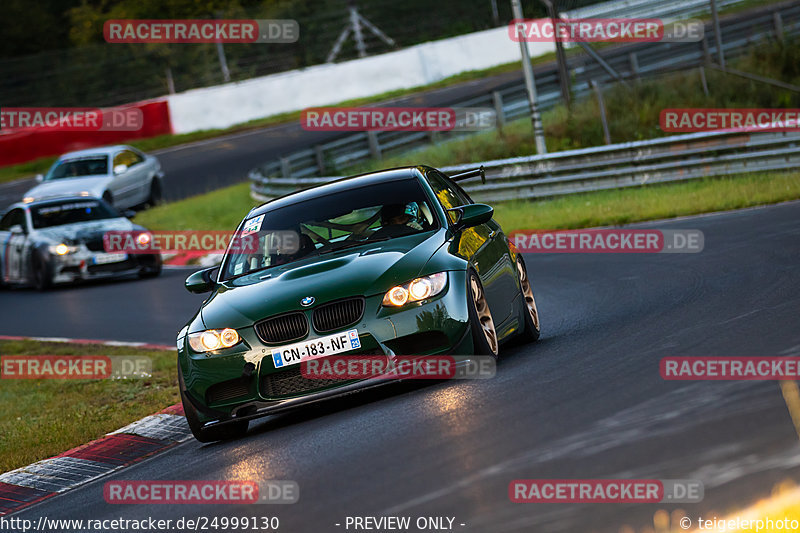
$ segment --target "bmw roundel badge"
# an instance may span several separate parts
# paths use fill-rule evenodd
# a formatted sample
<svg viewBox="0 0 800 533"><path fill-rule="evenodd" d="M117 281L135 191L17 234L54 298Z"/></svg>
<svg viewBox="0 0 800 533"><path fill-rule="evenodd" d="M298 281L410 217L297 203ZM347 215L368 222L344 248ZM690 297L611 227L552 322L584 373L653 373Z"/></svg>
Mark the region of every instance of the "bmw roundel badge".
<svg viewBox="0 0 800 533"><path fill-rule="evenodd" d="M311 296L307 296L300 301L301 305L306 307L311 305L315 302L315 298Z"/></svg>

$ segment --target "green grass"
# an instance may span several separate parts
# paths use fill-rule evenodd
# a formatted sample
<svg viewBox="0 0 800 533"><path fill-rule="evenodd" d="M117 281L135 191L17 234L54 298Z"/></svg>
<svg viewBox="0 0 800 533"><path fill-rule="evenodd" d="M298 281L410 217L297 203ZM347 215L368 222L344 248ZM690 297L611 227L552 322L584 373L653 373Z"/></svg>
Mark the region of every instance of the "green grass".
<svg viewBox="0 0 800 533"><path fill-rule="evenodd" d="M240 221L257 202L251 199L249 195L249 183L243 183L232 186L139 212L134 219L135 222L153 230L234 230Z"/></svg>
<svg viewBox="0 0 800 533"><path fill-rule="evenodd" d="M142 355L151 357L153 365L152 377L114 380L52 380L48 379L28 380L0 379L0 403L3 407L0 417L0 473L47 458L88 442L180 401L178 394L176 356L173 351L152 351L129 348L28 341L0 341L0 357L11 355Z"/></svg>
<svg viewBox="0 0 800 533"><path fill-rule="evenodd" d="M517 229L564 229L614 225L774 203L800 198L800 171L740 175L733 177L698 179L684 182L594 192L534 201L519 201L495 204L495 217L507 232ZM249 197L249 184L245 183L144 211L136 216L135 221L153 230L233 230L252 207L258 204Z"/></svg>
<svg viewBox="0 0 800 533"><path fill-rule="evenodd" d="M624 224L641 221L663 219L708 212L737 209L791 200L800 199L800 172L750 174L731 177L699 179L683 182L659 185L652 185L587 193L531 202L510 202L496 206L496 218L507 232L524 229L571 229Z"/></svg>
<svg viewBox="0 0 800 533"><path fill-rule="evenodd" d="M57 158L56 156L36 159L32 161L8 166L0 167L0 183L8 182L14 180L33 176L38 173L45 173Z"/></svg>

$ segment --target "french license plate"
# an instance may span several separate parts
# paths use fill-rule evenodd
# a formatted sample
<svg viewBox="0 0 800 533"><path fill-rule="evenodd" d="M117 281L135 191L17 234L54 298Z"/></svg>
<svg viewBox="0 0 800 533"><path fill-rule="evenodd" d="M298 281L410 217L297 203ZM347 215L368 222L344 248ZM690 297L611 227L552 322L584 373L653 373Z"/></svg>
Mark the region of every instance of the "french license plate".
<svg viewBox="0 0 800 533"><path fill-rule="evenodd" d="M92 261L94 265L121 262L127 260L128 256L124 253L105 253L101 254L98 254L93 257Z"/></svg>
<svg viewBox="0 0 800 533"><path fill-rule="evenodd" d="M303 342L285 346L272 350L271 355L276 368L291 366L308 360L353 350L361 347L357 329L352 329L347 331Z"/></svg>

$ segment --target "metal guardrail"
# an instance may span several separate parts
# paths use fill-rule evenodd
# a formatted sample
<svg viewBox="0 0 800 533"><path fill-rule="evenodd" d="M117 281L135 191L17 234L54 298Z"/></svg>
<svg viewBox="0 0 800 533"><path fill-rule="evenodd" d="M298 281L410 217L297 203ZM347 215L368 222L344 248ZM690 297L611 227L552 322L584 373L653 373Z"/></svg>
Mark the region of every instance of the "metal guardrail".
<svg viewBox="0 0 800 533"><path fill-rule="evenodd" d="M360 132L293 153L254 169L250 174L255 183L268 177L301 178L329 175L345 171L349 167L372 158L378 159L387 153L411 150L467 134L462 132ZM706 39L698 43L643 43L615 47L602 52L605 61L625 78L647 77L670 71L698 67L710 61L716 52L710 27L706 25ZM790 35L800 34L800 3L794 2L772 6L757 13L722 21L723 48L728 58L739 56L754 42L776 34L779 30ZM451 107L490 107L496 110L499 125L529 115L525 85L520 82L506 85L492 92L452 104ZM590 79L601 83L613 81L610 75L599 65L590 58L584 55L570 58L568 62L573 81L573 95L588 93ZM538 69L536 76L540 107L545 110L553 107L561 100L556 68L552 66L545 69ZM679 7L686 13L696 13L696 0L668 0L660 10L667 10ZM642 0L629 0L632 9L642 7Z"/></svg>
<svg viewBox="0 0 800 533"><path fill-rule="evenodd" d="M491 202L538 198L607 189L760 171L800 168L800 132L782 133L722 131L694 133L656 139L507 159L442 168L448 175L481 165L485 167L487 183L482 185L479 179L465 180L459 184L478 201ZM340 178L336 177L312 177L308 178L274 178L254 180L251 186L251 195L261 201Z"/></svg>
<svg viewBox="0 0 800 533"><path fill-rule="evenodd" d="M647 18L658 18L667 20L677 18L683 18L710 13L710 0L613 0L597 4L593 4L561 13L567 18L632 18L636 17ZM721 9L735 5L743 2L743 0L717 0L717 8Z"/></svg>

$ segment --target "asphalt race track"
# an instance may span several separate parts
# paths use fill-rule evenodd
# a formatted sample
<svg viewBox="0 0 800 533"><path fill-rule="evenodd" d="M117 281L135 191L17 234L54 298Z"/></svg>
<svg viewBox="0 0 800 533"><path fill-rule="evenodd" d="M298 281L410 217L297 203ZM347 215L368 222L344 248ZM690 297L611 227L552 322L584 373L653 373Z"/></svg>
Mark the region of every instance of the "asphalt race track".
<svg viewBox="0 0 800 533"><path fill-rule="evenodd" d="M110 340L174 345L178 332L199 307L206 295L193 295L183 288L184 279L196 269L176 268L165 268L159 278L139 280L135 275L127 279L87 283L83 285L60 286L43 294L28 288L0 289L0 319L4 324L0 334Z"/></svg>
<svg viewBox="0 0 800 533"><path fill-rule="evenodd" d="M202 446L193 440L138 465L13 515L22 518L171 518L207 516L279 516L281 533L343 531L346 516L454 516L456 532L616 532L626 523L640 531L659 509L685 509L691 518L717 516L768 495L775 484L786 478L800 479L800 445L777 382L666 382L660 378L658 364L664 356L800 356L800 201L771 207L642 225L638 227L703 230L706 250L698 254L528 255L527 259L542 318L544 336L537 344L505 348L494 380L392 385L325 404L319 408L257 421L243 440ZM111 337L169 343L197 300L183 292L177 271L155 280L99 285L44 294L20 290L2 293L3 334L35 333L56 336L71 328L78 337ZM108 480L277 479L298 481L301 501L293 505L210 506L174 505L107 505L103 499L103 482ZM705 485L705 500L698 504L513 504L506 496L510 480L529 478L627 478L700 479Z"/></svg>

